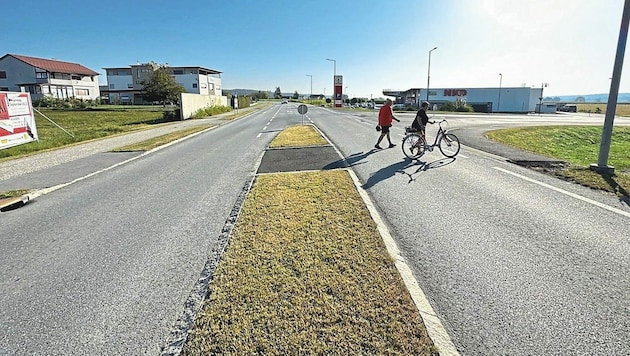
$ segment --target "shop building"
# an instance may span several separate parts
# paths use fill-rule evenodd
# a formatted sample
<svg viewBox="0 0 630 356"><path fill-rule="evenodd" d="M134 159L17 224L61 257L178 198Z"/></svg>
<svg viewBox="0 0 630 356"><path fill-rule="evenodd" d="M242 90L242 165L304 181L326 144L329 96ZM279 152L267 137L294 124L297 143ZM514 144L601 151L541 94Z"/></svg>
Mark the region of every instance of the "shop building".
<svg viewBox="0 0 630 356"><path fill-rule="evenodd" d="M403 91L384 89L383 94L387 96L392 96L396 98L395 102L400 104L411 105L418 107L422 101L430 101L432 109L438 109L446 103L454 103L459 102L471 106L475 112L493 113L497 112L506 113L556 112L556 103L552 102L548 103L542 101L543 95L543 88L521 87L479 88L469 88L453 87L451 88L429 88L427 97L427 89L414 88Z"/></svg>

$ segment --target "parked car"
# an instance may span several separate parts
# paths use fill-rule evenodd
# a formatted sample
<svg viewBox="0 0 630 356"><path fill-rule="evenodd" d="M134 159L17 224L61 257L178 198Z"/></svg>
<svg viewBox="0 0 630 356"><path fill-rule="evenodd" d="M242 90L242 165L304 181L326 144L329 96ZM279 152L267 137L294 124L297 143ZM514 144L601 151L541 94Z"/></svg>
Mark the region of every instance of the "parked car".
<svg viewBox="0 0 630 356"><path fill-rule="evenodd" d="M573 104L565 104L557 109L558 111L567 112L577 112L577 105Z"/></svg>
<svg viewBox="0 0 630 356"><path fill-rule="evenodd" d="M282 99L281 104L287 104L288 103L287 99Z"/></svg>

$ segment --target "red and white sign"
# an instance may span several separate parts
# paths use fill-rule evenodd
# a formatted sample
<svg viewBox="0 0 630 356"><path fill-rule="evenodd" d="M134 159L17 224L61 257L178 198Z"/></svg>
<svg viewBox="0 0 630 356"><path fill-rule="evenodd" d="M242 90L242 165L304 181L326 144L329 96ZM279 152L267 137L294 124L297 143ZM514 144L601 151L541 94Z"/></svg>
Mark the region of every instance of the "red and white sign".
<svg viewBox="0 0 630 356"><path fill-rule="evenodd" d="M0 92L0 149L11 147L25 143L31 142L38 139L31 99L29 93L7 92Z"/></svg>
<svg viewBox="0 0 630 356"><path fill-rule="evenodd" d="M334 101L335 107L342 107L343 105L343 89L342 91L343 83L343 79L341 75L335 75L334 78Z"/></svg>

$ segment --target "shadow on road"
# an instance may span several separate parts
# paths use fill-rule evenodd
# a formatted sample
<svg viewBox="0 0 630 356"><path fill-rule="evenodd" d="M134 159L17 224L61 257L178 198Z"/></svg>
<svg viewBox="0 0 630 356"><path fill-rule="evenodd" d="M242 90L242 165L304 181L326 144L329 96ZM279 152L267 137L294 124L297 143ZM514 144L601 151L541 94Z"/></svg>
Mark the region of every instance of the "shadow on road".
<svg viewBox="0 0 630 356"><path fill-rule="evenodd" d="M365 162L360 162L372 154L380 150L375 149L371 149L370 151L365 152L361 152L355 153L327 165L322 169L327 169L338 168L341 164L348 168L354 166L358 164L362 164Z"/></svg>
<svg viewBox="0 0 630 356"><path fill-rule="evenodd" d="M414 176L421 172L441 167L452 163L457 159L453 158L441 158L443 159L436 160L429 163L417 160L414 166L418 166L416 170L410 173L404 170L397 172L408 176L409 179L408 184L415 180Z"/></svg>
<svg viewBox="0 0 630 356"><path fill-rule="evenodd" d="M363 186L364 189L368 189L380 182L393 176L396 174L403 174L409 177L408 183L414 182L415 178L413 177L421 172L440 167L450 164L455 161L455 158L444 158L439 160L428 162L417 160L404 159L403 161L397 162L386 167L380 169L370 176L367 182ZM406 172L408 168L416 168L410 173Z"/></svg>

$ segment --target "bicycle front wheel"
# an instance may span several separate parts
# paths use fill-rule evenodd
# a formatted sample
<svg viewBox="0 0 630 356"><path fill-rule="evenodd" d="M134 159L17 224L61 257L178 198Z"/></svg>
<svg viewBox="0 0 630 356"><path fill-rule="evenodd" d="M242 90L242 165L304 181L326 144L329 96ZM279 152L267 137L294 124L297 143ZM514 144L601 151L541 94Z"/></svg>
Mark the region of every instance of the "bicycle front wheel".
<svg viewBox="0 0 630 356"><path fill-rule="evenodd" d="M457 136L451 133L446 133L440 137L438 144L439 149L444 156L451 158L455 157L460 151L460 144L459 140Z"/></svg>
<svg viewBox="0 0 630 356"><path fill-rule="evenodd" d="M425 141L420 135L413 133L407 135L403 138L402 147L403 152L406 157L410 159L416 159L422 156L425 152Z"/></svg>

